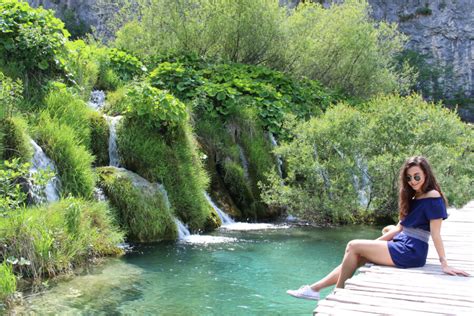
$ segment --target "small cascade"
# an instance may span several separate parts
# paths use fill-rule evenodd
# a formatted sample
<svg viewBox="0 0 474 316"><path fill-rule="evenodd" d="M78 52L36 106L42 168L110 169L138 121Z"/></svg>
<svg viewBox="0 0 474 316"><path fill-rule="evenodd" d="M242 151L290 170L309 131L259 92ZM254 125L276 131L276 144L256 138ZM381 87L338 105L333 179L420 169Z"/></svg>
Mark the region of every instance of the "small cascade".
<svg viewBox="0 0 474 316"><path fill-rule="evenodd" d="M37 186L33 186L32 194L33 196L33 200L38 203L49 202L55 201L59 200L59 189L58 191L59 184L59 179L55 176L49 180L44 189L43 195L42 192L38 192L39 188ZM56 169L52 161L48 158L44 152L38 144L31 139L30 142L34 149L34 155L31 162L32 166L30 169L30 173L35 173L41 170L49 170L55 173Z"/></svg>
<svg viewBox="0 0 474 316"><path fill-rule="evenodd" d="M330 182L328 173L326 169L321 166L318 166L317 171L323 179L325 188L329 193L329 198L332 199L333 199L332 193L330 190ZM315 143L314 148L314 157L315 161L318 161L318 153L317 148Z"/></svg>
<svg viewBox="0 0 474 316"><path fill-rule="evenodd" d="M159 184L159 183L157 184L158 190L162 193L163 199L164 197L166 207L169 209L171 208L171 204L169 200L168 194L163 184Z"/></svg>
<svg viewBox="0 0 474 316"><path fill-rule="evenodd" d="M246 178L249 178L249 169L248 165L249 165L244 153L244 151L241 145L239 144L237 144L237 145L239 149L239 153L243 169L244 169L244 174Z"/></svg>
<svg viewBox="0 0 474 316"><path fill-rule="evenodd" d="M191 236L190 232L187 228L179 219L175 218L175 222L178 229L178 239L180 240L184 240L188 237Z"/></svg>
<svg viewBox="0 0 474 316"><path fill-rule="evenodd" d="M109 165L111 166L120 167L119 161L119 157L116 139L117 137L116 132L116 128L118 124L122 118L122 116L117 116L113 117L109 116L105 116L106 119L109 125L110 134L109 139L108 150L109 148L109 158L110 160Z"/></svg>
<svg viewBox="0 0 474 316"><path fill-rule="evenodd" d="M91 92L90 98L88 102L88 105L95 110L98 111L104 106L106 95L105 97L105 92L101 90L95 90Z"/></svg>
<svg viewBox="0 0 474 316"><path fill-rule="evenodd" d="M235 223L233 219L227 214L218 207L217 206L212 200L208 193L206 192L204 192L204 194L206 198L209 203L217 213L220 218L223 225L227 225Z"/></svg>
<svg viewBox="0 0 474 316"><path fill-rule="evenodd" d="M277 165L278 171L280 178L284 178L283 177L282 167L283 163L280 155L276 155ZM273 148L275 148L279 145L278 144L273 134L274 133L269 132L269 138Z"/></svg>

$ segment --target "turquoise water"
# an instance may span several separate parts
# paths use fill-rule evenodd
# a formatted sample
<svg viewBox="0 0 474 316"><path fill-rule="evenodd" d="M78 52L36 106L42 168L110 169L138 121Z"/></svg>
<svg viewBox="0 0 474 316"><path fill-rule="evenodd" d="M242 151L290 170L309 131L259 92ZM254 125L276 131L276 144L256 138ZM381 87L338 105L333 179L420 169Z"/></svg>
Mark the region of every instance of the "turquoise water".
<svg viewBox="0 0 474 316"><path fill-rule="evenodd" d="M119 314L138 315L152 314L165 315L254 315L258 314L309 315L316 306L316 302L292 298L284 292L288 289L293 289L322 277L340 262L346 243L352 239L361 238L374 239L379 233L379 229L358 226L326 229L310 228L289 228L255 231L220 231L212 235L234 238L231 242L208 244L160 243L135 247L133 252L119 259L111 259L69 280L60 281L44 293L27 295L24 304L15 310L20 313L57 314L92 314L115 315ZM323 295L330 293L331 289L327 289Z"/></svg>

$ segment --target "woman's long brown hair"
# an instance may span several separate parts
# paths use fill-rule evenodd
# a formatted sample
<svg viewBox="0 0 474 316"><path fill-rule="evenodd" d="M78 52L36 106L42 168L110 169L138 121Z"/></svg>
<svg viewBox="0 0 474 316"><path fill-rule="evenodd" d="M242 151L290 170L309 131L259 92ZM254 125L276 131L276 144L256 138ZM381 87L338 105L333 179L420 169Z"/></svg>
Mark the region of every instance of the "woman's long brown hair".
<svg viewBox="0 0 474 316"><path fill-rule="evenodd" d="M423 170L425 179L424 183L421 189L423 193L435 190L439 192L444 201L447 207L447 200L442 191L432 171L431 167L426 158L419 156L415 156L407 159L401 168L399 178L399 219L402 220L409 214L409 210L410 202L415 196L415 191L408 183L406 179L407 175L407 170L412 167L417 166Z"/></svg>

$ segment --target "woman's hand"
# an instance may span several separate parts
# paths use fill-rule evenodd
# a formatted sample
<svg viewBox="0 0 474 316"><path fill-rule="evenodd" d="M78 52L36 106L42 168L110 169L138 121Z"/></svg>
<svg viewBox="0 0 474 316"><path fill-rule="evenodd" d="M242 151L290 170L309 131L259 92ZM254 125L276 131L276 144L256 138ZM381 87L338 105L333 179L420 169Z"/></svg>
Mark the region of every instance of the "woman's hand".
<svg viewBox="0 0 474 316"><path fill-rule="evenodd" d="M451 267L447 265L443 265L442 268L443 272L447 274L456 276L457 275L466 276L470 276L470 274L465 271Z"/></svg>

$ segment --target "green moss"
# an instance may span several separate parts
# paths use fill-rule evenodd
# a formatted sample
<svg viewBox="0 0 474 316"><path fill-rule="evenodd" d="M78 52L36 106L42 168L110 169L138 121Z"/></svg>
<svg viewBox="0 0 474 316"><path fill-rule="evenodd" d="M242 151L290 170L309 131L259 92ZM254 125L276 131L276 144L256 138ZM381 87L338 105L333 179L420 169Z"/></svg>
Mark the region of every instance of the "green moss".
<svg viewBox="0 0 474 316"><path fill-rule="evenodd" d="M203 167L197 145L188 123L184 123L163 134L147 129L142 125L134 124L126 120L119 131L118 144L122 160L127 169L135 171L149 180L163 183L168 193L171 204L176 214L182 221L188 224L191 229L195 230L204 229L212 211L212 207L208 203L203 194L208 187L209 179Z"/></svg>
<svg viewBox="0 0 474 316"><path fill-rule="evenodd" d="M167 207L165 199L156 184L147 183L145 179L140 179L140 177L129 172L112 167L102 167L97 169L100 177L99 184L104 190L109 198L112 205L117 209L119 221L122 227L127 233L127 238L133 241L146 242L168 239L169 240L177 238L177 229L171 214L171 210Z"/></svg>
<svg viewBox="0 0 474 316"><path fill-rule="evenodd" d="M86 262L90 257L121 254L122 250L115 246L123 240L123 235L117 228L106 203L87 201L80 199L68 198L55 203L43 205L37 207L19 210L7 217L0 218L0 237L2 241L0 248L2 258L8 257L20 259L25 258L30 264L18 264L14 266L14 272L28 278L38 279L44 276L54 276L61 272L70 270L73 266Z"/></svg>
<svg viewBox="0 0 474 316"><path fill-rule="evenodd" d="M92 169L92 164L94 157L90 154L85 146L80 143L74 130L66 124L62 124L53 119L46 112L41 114L37 128L36 128L40 145L47 154L54 162L58 172L61 184L61 193L64 195L71 194L74 196L88 197L92 196L93 189L95 185L95 175Z"/></svg>
<svg viewBox="0 0 474 316"><path fill-rule="evenodd" d="M9 160L16 157L20 158L22 162L28 162L32 158L33 152L29 139L27 131L28 126L25 120L17 116L15 116L10 118L6 118L1 121L2 129L4 134L3 143L4 150L3 159L5 160Z"/></svg>
<svg viewBox="0 0 474 316"><path fill-rule="evenodd" d="M108 140L109 142L109 128L106 119L102 115L97 112L91 112L89 117L89 121L91 132L91 139L93 140L90 145L90 148L95 157L94 166L105 166L109 165Z"/></svg>

